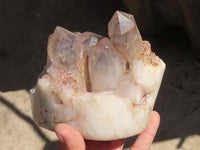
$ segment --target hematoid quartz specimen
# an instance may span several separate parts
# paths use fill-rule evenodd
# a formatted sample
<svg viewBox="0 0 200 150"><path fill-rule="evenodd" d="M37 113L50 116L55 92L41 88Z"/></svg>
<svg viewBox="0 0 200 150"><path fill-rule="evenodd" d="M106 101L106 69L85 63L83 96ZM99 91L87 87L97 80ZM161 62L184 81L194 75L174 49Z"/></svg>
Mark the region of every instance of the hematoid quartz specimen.
<svg viewBox="0 0 200 150"><path fill-rule="evenodd" d="M49 37L47 52L48 53L47 64L42 75L38 80L36 86L31 90L32 100L32 110L34 119L38 125L48 129L53 130L58 123L65 123L71 125L81 133L84 138L94 140L114 140L129 137L138 134L143 131L147 123L155 102L156 97L160 86L165 68L164 62L152 52L149 42L143 41L140 34L133 16L124 12L116 11L108 25L108 30L109 38L90 32L81 33L77 32L73 33L61 27L56 27L54 32Z"/></svg>

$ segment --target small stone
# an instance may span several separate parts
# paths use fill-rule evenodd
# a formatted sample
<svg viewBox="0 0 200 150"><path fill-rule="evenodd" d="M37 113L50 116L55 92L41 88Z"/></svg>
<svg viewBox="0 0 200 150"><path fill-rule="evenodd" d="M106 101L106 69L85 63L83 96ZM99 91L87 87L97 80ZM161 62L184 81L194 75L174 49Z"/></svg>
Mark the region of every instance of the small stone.
<svg viewBox="0 0 200 150"><path fill-rule="evenodd" d="M130 64L133 59L138 55L143 48L142 39L140 33L138 29L134 18L133 15L128 14L123 12L117 11L116 11L109 23L108 26L108 33L111 40L114 44L115 46L121 54L124 57L128 64Z"/></svg>
<svg viewBox="0 0 200 150"><path fill-rule="evenodd" d="M88 59L89 69L89 75L91 84L92 92L108 91L114 89L116 85L116 84L123 73L126 69L126 65L125 61L120 54L115 48L114 46L108 38L104 38L100 40L97 45L92 48L89 53Z"/></svg>
<svg viewBox="0 0 200 150"><path fill-rule="evenodd" d="M87 55L89 51L91 48L91 47L95 46L102 37L103 36L90 32L83 32L85 33L80 33L78 34L80 42L81 42L83 46L86 51Z"/></svg>
<svg viewBox="0 0 200 150"><path fill-rule="evenodd" d="M143 90L142 89L135 81L133 74L132 75L131 71L126 71L122 76L117 84L115 91L115 94L123 98L127 98L131 99L134 104L139 104L143 97L144 97L145 91Z"/></svg>

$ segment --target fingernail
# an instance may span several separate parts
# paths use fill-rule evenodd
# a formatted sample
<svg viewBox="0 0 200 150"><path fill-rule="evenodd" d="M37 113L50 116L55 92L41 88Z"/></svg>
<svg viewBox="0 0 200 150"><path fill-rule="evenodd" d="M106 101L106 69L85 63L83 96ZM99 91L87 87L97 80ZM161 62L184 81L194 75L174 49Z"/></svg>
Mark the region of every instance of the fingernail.
<svg viewBox="0 0 200 150"><path fill-rule="evenodd" d="M64 138L60 135L56 133L56 135L58 138L60 142L60 143L64 144Z"/></svg>

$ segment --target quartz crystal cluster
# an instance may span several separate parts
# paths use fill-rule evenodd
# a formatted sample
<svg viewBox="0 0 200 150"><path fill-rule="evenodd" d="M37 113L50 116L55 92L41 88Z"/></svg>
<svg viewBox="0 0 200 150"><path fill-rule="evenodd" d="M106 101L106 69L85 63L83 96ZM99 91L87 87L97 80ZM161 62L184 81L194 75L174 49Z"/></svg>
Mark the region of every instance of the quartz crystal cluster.
<svg viewBox="0 0 200 150"><path fill-rule="evenodd" d="M133 16L124 12L116 11L108 25L108 30L109 38L90 32L81 33L77 32L73 33L61 27L56 27L55 31L49 37L47 52L48 53L47 64L43 73L38 80L36 86L31 90L32 100L32 110L34 119L38 125L54 131L55 126L60 123L65 123L70 125L77 129L85 139L100 140L111 140L124 138L138 134L143 131L148 121L151 112L153 108L163 75L165 67L164 62L152 52L149 42L143 41L140 34Z"/></svg>

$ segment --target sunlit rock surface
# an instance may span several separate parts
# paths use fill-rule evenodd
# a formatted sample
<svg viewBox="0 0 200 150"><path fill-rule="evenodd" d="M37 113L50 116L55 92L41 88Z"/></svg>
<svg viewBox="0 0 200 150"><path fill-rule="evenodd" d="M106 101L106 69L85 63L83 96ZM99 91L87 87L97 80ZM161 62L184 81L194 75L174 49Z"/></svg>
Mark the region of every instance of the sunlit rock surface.
<svg viewBox="0 0 200 150"><path fill-rule="evenodd" d="M143 131L148 121L151 112L153 108L163 75L165 67L164 62L152 52L150 45L147 41L143 41L137 28L136 24L132 15L117 11L114 15L109 24L109 33L110 39L90 32L81 33L77 32L73 33L61 27L57 27L52 35L50 35L48 43L48 56L47 64L43 73L38 80L36 86L31 90L32 98L32 110L35 121L41 126L48 129L53 130L58 123L65 123L71 125L77 129L84 138L94 140L114 140L124 138L138 134Z"/></svg>

